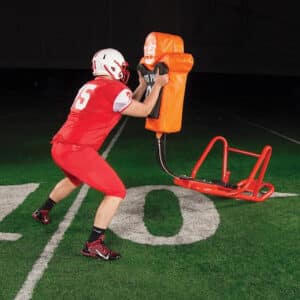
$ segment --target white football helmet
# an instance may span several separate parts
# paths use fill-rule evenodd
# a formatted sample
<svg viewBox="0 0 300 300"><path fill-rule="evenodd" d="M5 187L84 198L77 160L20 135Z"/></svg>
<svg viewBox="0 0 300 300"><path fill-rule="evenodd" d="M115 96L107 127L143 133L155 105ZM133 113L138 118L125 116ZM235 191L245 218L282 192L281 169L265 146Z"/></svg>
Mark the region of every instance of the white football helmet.
<svg viewBox="0 0 300 300"><path fill-rule="evenodd" d="M128 64L125 60L122 54L117 50L110 48L106 48L108 49L103 49L97 52L94 56L92 60L92 64L93 74L95 76L106 75L111 75L114 79L119 80L125 83L127 83L130 74L128 69Z"/></svg>

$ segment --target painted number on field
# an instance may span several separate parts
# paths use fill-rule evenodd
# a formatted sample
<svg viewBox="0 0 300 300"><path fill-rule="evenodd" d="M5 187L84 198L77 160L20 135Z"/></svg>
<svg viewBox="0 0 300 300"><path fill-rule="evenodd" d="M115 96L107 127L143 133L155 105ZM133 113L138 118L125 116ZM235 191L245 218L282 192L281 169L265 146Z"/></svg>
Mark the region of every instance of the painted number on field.
<svg viewBox="0 0 300 300"><path fill-rule="evenodd" d="M169 186L160 185L156 186L145 186L130 188L128 189L126 198L121 204L117 213L114 217L109 227L113 232L122 238L130 240L137 243L155 245L170 245L189 244L203 240L213 235L218 227L220 220L219 215L212 201L207 197L200 193L175 186ZM144 207L146 195L153 190L168 190L174 193L178 197L183 221L182 227L176 235L170 237L158 236L152 235L147 229L143 221L144 213Z"/></svg>
<svg viewBox="0 0 300 300"><path fill-rule="evenodd" d="M154 186L141 186L128 189L126 198L122 203L117 213L114 217L109 227L116 234L122 238L127 239L140 244L159 245L173 245L188 244L200 241L206 239L214 234L218 227L220 220L219 215L213 203L209 198L202 194L194 191L175 186L168 186L160 185ZM169 237L152 235L145 226L144 219L144 210L145 200L148 193L155 190L169 190L178 198L183 222L179 232L173 236ZM0 197L1 201L0 212L0 222L11 213L33 192L38 188L39 184L33 183L20 185L0 186ZM6 233L0 232L0 240L10 241L14 241L20 238L22 234L16 233Z"/></svg>
<svg viewBox="0 0 300 300"><path fill-rule="evenodd" d="M0 198L1 202L0 209L0 222L8 215L17 208L20 204L24 202L28 195L33 192L38 188L39 184L33 183L28 183L30 184L14 185L0 186ZM6 233L0 232L0 240L10 241L14 241L19 239L23 235L16 233Z"/></svg>

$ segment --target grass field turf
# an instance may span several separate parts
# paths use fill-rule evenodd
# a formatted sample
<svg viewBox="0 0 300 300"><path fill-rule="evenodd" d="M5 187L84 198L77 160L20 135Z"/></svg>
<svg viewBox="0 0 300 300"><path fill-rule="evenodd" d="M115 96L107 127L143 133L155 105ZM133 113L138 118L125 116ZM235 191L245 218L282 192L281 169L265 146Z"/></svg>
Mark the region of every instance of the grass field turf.
<svg viewBox="0 0 300 300"><path fill-rule="evenodd" d="M214 235L204 240L189 245L159 246L143 245L121 238L109 230L107 235L108 245L121 252L123 257L120 261L110 263L84 258L79 252L90 231L95 210L102 198L100 193L90 189L73 221L56 249L48 267L34 289L33 299L269 299L298 299L300 295L299 227L300 197L270 198L261 204L209 196L220 216L220 223ZM67 108L66 103L57 101L51 106L51 100L40 102L36 99L32 104L18 108L8 105L6 113L0 119L2 141L1 148L0 184L13 186L32 182L40 184L38 189L28 196L23 203L0 223L0 232L20 233L23 237L16 241L0 241L0 299L14 299L35 262L54 233L77 195L77 190L52 212L53 222L48 226L42 226L31 219L31 213L45 198L55 183L63 176L53 163L49 154L49 141L64 119ZM265 179L273 183L277 192L300 193L300 168L299 145L235 118L220 109L208 109L190 106L185 111L182 132L167 136L167 163L176 174L188 174L206 145L214 135L224 135L228 140L230 145L251 151L260 152L265 144L273 146L273 154ZM155 141L153 133L145 130L143 119L129 119L124 131L110 153L107 160L115 167L128 188L146 185L172 185L172 179L160 169L155 157ZM166 189L149 193L146 199L144 221L150 233L159 236L171 236L180 230L182 218L177 198ZM254 161L237 155L229 159L234 181L247 175ZM213 178L220 176L220 151L216 149L201 170L201 177ZM293 120L288 120L280 127L289 136L288 125ZM263 120L263 126L273 125L273 120ZM5 95L6 99L13 101L15 95ZM25 100L30 100L32 95L24 95ZM293 126L294 139L298 133Z"/></svg>

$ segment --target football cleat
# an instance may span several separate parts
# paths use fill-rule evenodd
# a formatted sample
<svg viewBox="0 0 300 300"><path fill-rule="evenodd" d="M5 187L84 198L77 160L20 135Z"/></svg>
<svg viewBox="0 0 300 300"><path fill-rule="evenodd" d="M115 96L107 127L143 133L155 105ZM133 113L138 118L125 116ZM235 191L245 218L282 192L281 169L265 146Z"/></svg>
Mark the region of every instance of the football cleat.
<svg viewBox="0 0 300 300"><path fill-rule="evenodd" d="M120 258L121 256L120 254L109 249L104 243L105 235L101 235L98 239L92 242L87 242L86 241L85 246L81 251L81 253L85 256L102 259L103 260L115 260Z"/></svg>
<svg viewBox="0 0 300 300"><path fill-rule="evenodd" d="M44 210L38 209L32 213L32 217L37 221L43 223L41 224L46 224L50 223L50 219L49 212L48 210Z"/></svg>

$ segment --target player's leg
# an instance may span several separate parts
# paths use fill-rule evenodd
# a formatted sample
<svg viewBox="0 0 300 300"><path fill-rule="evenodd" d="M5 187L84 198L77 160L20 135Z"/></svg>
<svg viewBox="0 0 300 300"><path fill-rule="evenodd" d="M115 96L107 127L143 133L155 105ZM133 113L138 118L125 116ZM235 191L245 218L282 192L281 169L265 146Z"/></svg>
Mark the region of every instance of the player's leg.
<svg viewBox="0 0 300 300"><path fill-rule="evenodd" d="M76 185L83 182L106 195L96 212L93 227L89 238L81 252L86 256L108 260L118 259L120 254L112 251L104 244L105 232L112 218L116 212L121 202L125 197L126 191L123 183L115 171L111 167L99 154L95 149L88 147L84 147L58 144L54 148L54 152L52 149L52 155L54 160L64 171L72 181L73 184Z"/></svg>
<svg viewBox="0 0 300 300"><path fill-rule="evenodd" d="M94 225L95 227L107 229L120 204L123 199L123 198L112 196L105 196L98 208L95 215L94 221Z"/></svg>
<svg viewBox="0 0 300 300"><path fill-rule="evenodd" d="M125 198L126 192L125 186L117 174L105 160L95 151L86 151L85 156L85 166L89 171L86 170L81 178L78 174L78 178L93 188L105 194L104 198L100 204L95 214L94 222L91 231L89 238L81 252L83 255L106 260L114 260L120 258L120 254L109 249L104 243L105 237L105 232L109 225L113 217L117 211L121 201Z"/></svg>
<svg viewBox="0 0 300 300"><path fill-rule="evenodd" d="M65 173L66 177L59 181L55 186L44 203L37 209L32 213L32 217L43 224L47 224L50 222L50 218L49 213L55 205L65 198L77 187L82 183L79 179L74 176L68 171L76 161L72 159L72 154L72 150L69 145L57 144L53 144L51 151L52 157L55 162L62 170ZM65 158L66 155L71 158L67 160Z"/></svg>
<svg viewBox="0 0 300 300"><path fill-rule="evenodd" d="M81 252L83 255L106 260L115 260L120 258L121 254L111 250L106 246L105 242L105 232L108 227L120 204L123 199L119 197L113 196L105 196L98 208L95 215L94 222L89 238Z"/></svg>
<svg viewBox="0 0 300 300"><path fill-rule="evenodd" d="M37 209L33 212L32 217L43 224L47 224L50 222L50 218L49 214L53 207L58 203L69 195L78 185L73 183L70 178L66 177L65 177L57 183L53 189L50 193L49 196L43 204Z"/></svg>
<svg viewBox="0 0 300 300"><path fill-rule="evenodd" d="M74 184L70 178L68 177L66 177L59 181L51 192L50 191L49 198L51 199L56 203L54 204L58 203L65 198L78 187L78 184Z"/></svg>

